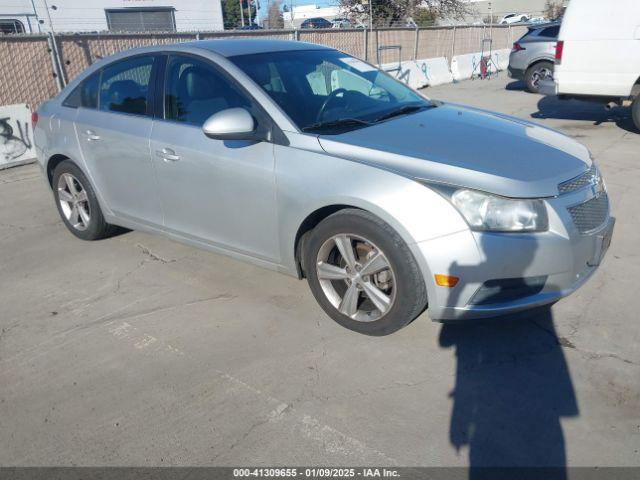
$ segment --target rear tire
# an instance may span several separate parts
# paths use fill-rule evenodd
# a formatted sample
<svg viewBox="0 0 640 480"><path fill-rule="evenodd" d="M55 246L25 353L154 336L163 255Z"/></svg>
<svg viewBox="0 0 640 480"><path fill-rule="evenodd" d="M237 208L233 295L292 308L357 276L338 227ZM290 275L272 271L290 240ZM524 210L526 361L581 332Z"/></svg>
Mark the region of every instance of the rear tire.
<svg viewBox="0 0 640 480"><path fill-rule="evenodd" d="M79 167L69 160L64 160L54 169L52 185L55 201L60 216L68 230L77 237L84 240L98 240L112 235L118 228L106 223L94 191L89 181Z"/></svg>
<svg viewBox="0 0 640 480"><path fill-rule="evenodd" d="M427 303L427 293L423 277L415 259L404 241L390 226L370 213L355 209L343 209L328 217L312 230L304 246L303 264L310 288L315 298L326 313L339 324L351 330L368 335L380 336L392 333L408 324L423 312ZM345 259L349 251L354 255L349 261Z"/></svg>
<svg viewBox="0 0 640 480"><path fill-rule="evenodd" d="M637 130L640 132L640 95L638 95L634 100L632 106L632 114L633 122Z"/></svg>
<svg viewBox="0 0 640 480"><path fill-rule="evenodd" d="M539 93L539 82L544 79L553 79L553 72L554 64L548 61L542 61L530 66L526 71L525 78L526 90L531 93Z"/></svg>

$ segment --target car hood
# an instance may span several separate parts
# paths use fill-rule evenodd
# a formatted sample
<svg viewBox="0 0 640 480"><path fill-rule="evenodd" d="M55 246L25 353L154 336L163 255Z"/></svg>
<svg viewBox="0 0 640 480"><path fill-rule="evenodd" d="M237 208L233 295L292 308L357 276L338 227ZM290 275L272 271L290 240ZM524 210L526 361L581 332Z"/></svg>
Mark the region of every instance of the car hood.
<svg viewBox="0 0 640 480"><path fill-rule="evenodd" d="M318 136L321 147L329 154L369 164L417 179L471 188L509 197L547 197L558 195L558 184L582 173L591 166L590 154L586 147L559 132L505 115L453 104L439 104L439 106L338 135L322 135Z"/></svg>

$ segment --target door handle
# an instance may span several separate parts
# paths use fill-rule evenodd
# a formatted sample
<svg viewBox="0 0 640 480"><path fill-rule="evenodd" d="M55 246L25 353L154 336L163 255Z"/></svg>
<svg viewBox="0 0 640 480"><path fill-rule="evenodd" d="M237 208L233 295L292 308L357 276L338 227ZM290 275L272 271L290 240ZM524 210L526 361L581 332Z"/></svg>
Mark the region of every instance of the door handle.
<svg viewBox="0 0 640 480"><path fill-rule="evenodd" d="M100 140L100 136L96 134L95 133L93 130L86 130L87 140L90 141L95 141Z"/></svg>
<svg viewBox="0 0 640 480"><path fill-rule="evenodd" d="M162 158L166 161L176 161L180 160L180 156L175 153L172 149L168 148L163 148L162 150L158 150L156 151L156 155Z"/></svg>

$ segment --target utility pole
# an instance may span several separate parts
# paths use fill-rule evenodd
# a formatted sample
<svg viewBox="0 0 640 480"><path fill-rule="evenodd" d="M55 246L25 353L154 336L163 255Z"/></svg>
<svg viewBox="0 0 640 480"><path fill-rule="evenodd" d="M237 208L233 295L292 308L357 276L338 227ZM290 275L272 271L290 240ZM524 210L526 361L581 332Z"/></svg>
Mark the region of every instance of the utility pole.
<svg viewBox="0 0 640 480"><path fill-rule="evenodd" d="M245 25L244 19L243 4L243 0L238 0L239 2L240 7L241 23L244 28Z"/></svg>
<svg viewBox="0 0 640 480"><path fill-rule="evenodd" d="M371 31L373 27L373 0L368 0L369 4L369 27Z"/></svg>
<svg viewBox="0 0 640 480"><path fill-rule="evenodd" d="M251 0L247 0L248 10L248 17L249 15L248 24L251 25L252 25L252 21L251 6Z"/></svg>

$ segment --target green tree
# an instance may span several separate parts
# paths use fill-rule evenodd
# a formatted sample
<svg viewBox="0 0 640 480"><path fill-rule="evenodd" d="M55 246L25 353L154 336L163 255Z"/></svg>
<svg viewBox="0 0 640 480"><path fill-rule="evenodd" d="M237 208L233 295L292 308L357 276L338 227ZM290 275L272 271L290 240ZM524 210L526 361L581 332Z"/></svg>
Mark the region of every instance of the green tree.
<svg viewBox="0 0 640 480"><path fill-rule="evenodd" d="M241 23L240 5L238 0L222 0L223 20L225 29L231 29L239 27Z"/></svg>
<svg viewBox="0 0 640 480"><path fill-rule="evenodd" d="M222 0L223 20L225 29L233 29L242 26L242 17L240 9L240 1L242 1L244 20L245 25L249 25L249 14L248 1L250 0ZM251 1L251 13L252 23L255 23L255 19L259 5L257 1Z"/></svg>
<svg viewBox="0 0 640 480"><path fill-rule="evenodd" d="M415 24L419 27L433 26L437 17L435 13L431 10L427 8L420 7L415 9L412 18Z"/></svg>

